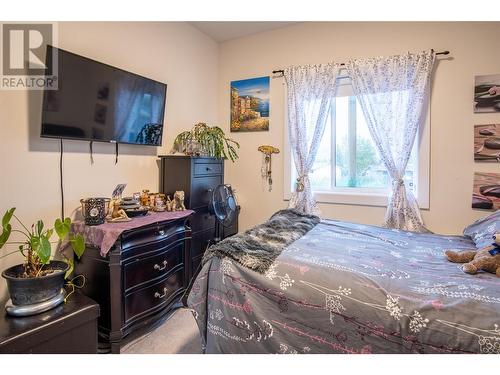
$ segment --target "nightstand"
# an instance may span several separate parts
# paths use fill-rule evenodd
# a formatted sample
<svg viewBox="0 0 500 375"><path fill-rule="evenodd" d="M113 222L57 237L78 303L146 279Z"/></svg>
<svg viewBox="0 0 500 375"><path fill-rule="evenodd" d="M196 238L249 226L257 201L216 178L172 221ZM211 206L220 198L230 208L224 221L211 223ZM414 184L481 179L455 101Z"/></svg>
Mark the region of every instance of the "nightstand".
<svg viewBox="0 0 500 375"><path fill-rule="evenodd" d="M97 354L97 319L99 315L99 305L89 298L77 292L70 296L67 302L51 310L36 315L24 317L15 317L7 315L2 307L0 314L0 353L9 354Z"/></svg>

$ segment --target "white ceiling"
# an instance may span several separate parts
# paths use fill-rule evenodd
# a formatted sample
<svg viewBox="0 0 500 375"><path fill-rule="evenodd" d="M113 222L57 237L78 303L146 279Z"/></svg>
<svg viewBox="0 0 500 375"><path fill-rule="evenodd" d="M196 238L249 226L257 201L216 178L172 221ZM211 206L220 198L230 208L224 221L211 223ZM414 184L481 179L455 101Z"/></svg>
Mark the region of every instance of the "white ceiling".
<svg viewBox="0 0 500 375"><path fill-rule="evenodd" d="M245 21L235 22L203 21L201 22L190 22L188 23L209 36L217 42L222 42L262 32L282 28L299 22L255 22Z"/></svg>

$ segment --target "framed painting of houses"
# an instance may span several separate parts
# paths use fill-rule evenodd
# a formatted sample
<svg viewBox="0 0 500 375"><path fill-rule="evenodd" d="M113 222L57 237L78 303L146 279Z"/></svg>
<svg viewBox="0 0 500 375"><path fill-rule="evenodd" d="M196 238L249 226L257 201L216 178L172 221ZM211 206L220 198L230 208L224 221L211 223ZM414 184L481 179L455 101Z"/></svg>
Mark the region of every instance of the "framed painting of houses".
<svg viewBox="0 0 500 375"><path fill-rule="evenodd" d="M269 118L270 110L269 106L270 76L235 81L232 81L230 86L231 94L231 119L230 128L231 132L269 131Z"/></svg>

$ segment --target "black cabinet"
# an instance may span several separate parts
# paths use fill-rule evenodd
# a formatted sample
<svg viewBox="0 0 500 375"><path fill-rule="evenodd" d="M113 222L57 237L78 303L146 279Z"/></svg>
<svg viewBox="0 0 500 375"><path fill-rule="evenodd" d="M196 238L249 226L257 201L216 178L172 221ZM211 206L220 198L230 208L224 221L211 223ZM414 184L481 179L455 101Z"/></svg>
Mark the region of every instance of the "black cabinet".
<svg viewBox="0 0 500 375"><path fill-rule="evenodd" d="M167 156L159 156L161 160L160 167L160 192L164 193L172 197L174 192L179 190L183 190L185 194L185 203L186 207L195 211L188 221L192 231L191 250L189 265L189 278L195 272L208 245L212 244L215 237L216 220L214 216L209 213L208 207L213 189L217 186L224 183L224 160L207 157L200 157L178 156L169 155Z"/></svg>
<svg viewBox="0 0 500 375"><path fill-rule="evenodd" d="M14 317L2 312L0 316L0 353L11 354L97 354L97 318L99 314L99 305L79 292L76 292L69 297L67 302L45 312L36 315L24 317Z"/></svg>
<svg viewBox="0 0 500 375"><path fill-rule="evenodd" d="M207 208L210 198L212 189L218 185L224 183L224 164L223 160L212 158L202 157L176 156L169 155L165 156L159 156L161 160L160 167L160 192L170 195L172 197L174 192L180 190L184 191L185 195L185 206L198 212L200 209Z"/></svg>
<svg viewBox="0 0 500 375"><path fill-rule="evenodd" d="M162 221L128 230L122 233L104 259L97 248L88 246L81 259L75 262L75 274L85 276L86 282L82 292L100 304L101 312L98 323L100 342L109 343L112 352L118 353L125 340L130 339L156 326L178 304L189 282L187 260L191 259L190 252L191 232L187 224L189 217Z"/></svg>

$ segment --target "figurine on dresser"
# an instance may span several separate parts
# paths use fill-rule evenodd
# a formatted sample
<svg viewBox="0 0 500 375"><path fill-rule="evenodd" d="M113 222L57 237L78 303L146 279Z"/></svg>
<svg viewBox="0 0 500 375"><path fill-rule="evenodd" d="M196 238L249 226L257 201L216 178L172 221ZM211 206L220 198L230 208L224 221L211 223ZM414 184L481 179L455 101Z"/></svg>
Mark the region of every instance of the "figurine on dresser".
<svg viewBox="0 0 500 375"><path fill-rule="evenodd" d="M165 201L166 209L169 213L170 212L172 211L173 201L170 197L170 195L167 195L166 198L166 203Z"/></svg>
<svg viewBox="0 0 500 375"><path fill-rule="evenodd" d="M148 189L144 189L140 195L140 205L143 206L148 206L149 204L149 191Z"/></svg>
<svg viewBox="0 0 500 375"><path fill-rule="evenodd" d="M165 201L165 195L163 194L159 194L155 196L154 201L154 211L157 212L161 212L168 211L167 208Z"/></svg>
<svg viewBox="0 0 500 375"><path fill-rule="evenodd" d="M109 207L109 212L110 212L107 218L108 222L123 222L132 220L127 216L127 215L123 208L121 206L121 198L115 198L110 200Z"/></svg>
<svg viewBox="0 0 500 375"><path fill-rule="evenodd" d="M122 195L125 188L127 184L118 184L113 191L112 196L109 202L108 210L108 214L106 218L107 222L126 222L131 220L125 211L125 207L123 207L122 202Z"/></svg>
<svg viewBox="0 0 500 375"><path fill-rule="evenodd" d="M184 191L176 191L173 197L174 197L172 205L172 211L182 211L186 210L185 203L184 205L184 200L185 196Z"/></svg>

